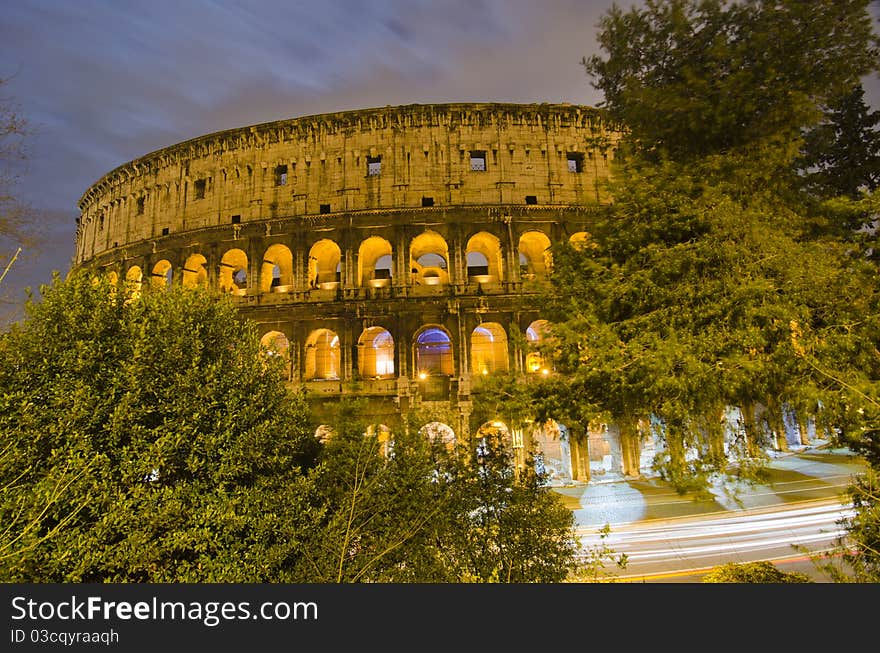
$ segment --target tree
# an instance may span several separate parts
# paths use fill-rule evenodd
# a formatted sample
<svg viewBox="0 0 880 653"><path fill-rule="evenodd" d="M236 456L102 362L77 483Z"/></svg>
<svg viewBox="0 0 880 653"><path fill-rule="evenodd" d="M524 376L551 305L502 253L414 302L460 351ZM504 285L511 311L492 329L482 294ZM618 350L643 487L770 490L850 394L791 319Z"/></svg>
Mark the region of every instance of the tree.
<svg viewBox="0 0 880 653"><path fill-rule="evenodd" d="M314 486L301 470L314 458L304 399L287 391L275 360L262 354L253 326L240 320L229 300L198 290L180 288L133 297L128 291L81 271L42 289L42 300L27 303L27 318L0 337L0 430L5 448L0 456L0 525L0 577L7 582L157 582L180 581L249 582L284 580L314 515Z"/></svg>
<svg viewBox="0 0 880 653"><path fill-rule="evenodd" d="M783 572L767 560L747 563L729 563L714 568L702 578L702 583L749 583L753 584L806 583L812 582L807 575L795 572Z"/></svg>
<svg viewBox="0 0 880 653"><path fill-rule="evenodd" d="M608 55L584 61L613 119L620 121L628 134L608 189L614 200L592 223L587 247L559 246L554 253L553 292L546 300L553 326L546 348L555 368L575 392L548 381L536 385L534 397L556 410L618 424L625 439L638 440L638 421L659 420L662 451L654 466L681 490L702 485L715 471L724 471L730 453L741 460L740 472L753 470L767 443L784 448L783 412L790 408L850 437L860 433L852 414L870 405L841 390L841 373L854 382L877 380L875 363L878 305L874 267L836 231L826 227L833 209L802 196L795 172L800 133L819 118L821 104L851 88L861 75L877 68L877 53L866 2L692 2L677 0L622 11L615 6L601 23L599 40ZM725 444L725 415L729 407L739 407L743 425Z"/></svg>
<svg viewBox="0 0 880 653"><path fill-rule="evenodd" d="M828 573L835 582L880 583L880 483L876 466L872 466L864 477L858 478L849 489L855 514L842 520L841 525L847 533L841 538L832 554L836 553L840 557L815 560L818 568Z"/></svg>
<svg viewBox="0 0 880 653"><path fill-rule="evenodd" d="M325 519L306 547L309 552L300 565L302 578L312 577L324 582L557 582L565 579L575 566L578 549L573 528L573 515L543 483L543 477L535 471L533 461L517 474L509 444L497 432L482 434L477 441L462 442L453 447L415 427L418 419L403 425L394 435L387 457L382 454L367 425L348 418L354 411L343 406L343 414L323 452L315 481L322 497Z"/></svg>
<svg viewBox="0 0 880 653"><path fill-rule="evenodd" d="M876 129L880 120L880 111L871 111L864 101L864 89L860 83L838 98L833 98L825 112L825 119L806 133L802 165L806 176L807 186L820 197L844 196L857 201L863 191L872 192L880 185L880 132ZM862 224L854 224L850 228L858 228Z"/></svg>
<svg viewBox="0 0 880 653"><path fill-rule="evenodd" d="M27 123L10 99L2 95L9 80L0 78L0 285L21 251L22 247L34 244L37 232L31 209L17 196L16 189L20 176L20 165L25 157L24 139L27 135Z"/></svg>
<svg viewBox="0 0 880 653"><path fill-rule="evenodd" d="M595 87L604 93L604 103L613 119L626 126L642 154L656 159L666 156L682 161L751 147L757 143L782 143L797 138L801 130L819 120L821 105L853 88L862 76L877 69L877 37L873 34L868 0L828 0L806 3L793 0L746 0L738 3L724 0L650 0L625 12L615 5L600 21L599 44L608 56L595 55L583 61Z"/></svg>

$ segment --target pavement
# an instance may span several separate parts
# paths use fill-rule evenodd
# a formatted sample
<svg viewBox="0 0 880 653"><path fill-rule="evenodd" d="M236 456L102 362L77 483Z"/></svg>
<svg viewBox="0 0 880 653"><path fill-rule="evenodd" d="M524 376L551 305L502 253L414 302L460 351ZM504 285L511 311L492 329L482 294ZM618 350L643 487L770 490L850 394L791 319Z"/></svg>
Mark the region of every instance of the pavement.
<svg viewBox="0 0 880 653"><path fill-rule="evenodd" d="M569 484L551 488L561 496L565 505L572 510L581 530L597 529L607 524L612 527L644 521L733 512L790 504L807 501L830 500L846 501L847 489L855 476L863 472L865 465L863 460L847 449L832 446L826 441L818 440L814 444L793 448L785 452L767 452L770 458L760 482L734 481L715 479L704 493L679 493L667 482L657 476L646 475L639 478L626 478L620 475L605 475L599 480Z"/></svg>

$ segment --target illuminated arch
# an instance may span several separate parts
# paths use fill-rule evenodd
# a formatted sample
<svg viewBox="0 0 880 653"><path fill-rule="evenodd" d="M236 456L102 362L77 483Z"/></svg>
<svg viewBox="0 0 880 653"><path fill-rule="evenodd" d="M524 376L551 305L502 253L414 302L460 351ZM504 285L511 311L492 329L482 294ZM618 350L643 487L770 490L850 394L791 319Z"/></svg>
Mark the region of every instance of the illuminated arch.
<svg viewBox="0 0 880 653"><path fill-rule="evenodd" d="M584 249L588 246L589 242L589 234L584 231L580 231L572 234L569 239L569 243L576 249L580 250Z"/></svg>
<svg viewBox="0 0 880 653"><path fill-rule="evenodd" d="M271 331L262 336L260 342L261 346L267 350L267 354L271 356L277 356L288 360L289 354L289 340L282 332L276 331Z"/></svg>
<svg viewBox="0 0 880 653"><path fill-rule="evenodd" d="M260 344L263 349L263 354L268 358L277 358L281 360L285 363L284 370L285 377L289 380L291 371L290 362L290 344L288 339L282 332L276 331L270 331L261 337Z"/></svg>
<svg viewBox="0 0 880 653"><path fill-rule="evenodd" d="M469 239L466 249L466 258L469 277L477 277L488 276L490 281L503 281L503 266L500 242L497 237L487 232L479 232Z"/></svg>
<svg viewBox="0 0 880 653"><path fill-rule="evenodd" d="M308 271L309 284L311 288L322 288L335 287L340 282L339 273L341 258L341 251L339 247L334 241L327 239L322 239L313 244L309 252Z"/></svg>
<svg viewBox="0 0 880 653"><path fill-rule="evenodd" d="M547 276L552 266L550 251L551 244L547 235L539 231L527 231L520 237L518 249L520 258L521 272L526 278L543 278Z"/></svg>
<svg viewBox="0 0 880 653"><path fill-rule="evenodd" d="M413 239L410 248L410 269L413 279L413 283L417 285L446 285L450 283L449 264L449 252L446 242L440 234L432 231L426 231Z"/></svg>
<svg viewBox="0 0 880 653"><path fill-rule="evenodd" d="M505 423L498 420L494 420L486 422L479 427L476 432L475 437L478 443L483 440L488 439L496 439L497 442L502 443L506 446L512 444L512 440L511 433L508 427Z"/></svg>
<svg viewBox="0 0 880 653"><path fill-rule="evenodd" d="M151 274L151 286L156 289L165 289L171 286L173 279L173 269L171 264L167 259L163 259L154 264Z"/></svg>
<svg viewBox="0 0 880 653"><path fill-rule="evenodd" d="M126 283L130 290L131 295L134 299L139 296L142 289L143 275L142 269L136 265L132 265L126 273Z"/></svg>
<svg viewBox="0 0 880 653"><path fill-rule="evenodd" d="M473 375L485 375L497 372L506 372L509 368L507 338L505 330L500 324L490 322L481 324L475 328L471 335L471 366Z"/></svg>
<svg viewBox="0 0 880 653"><path fill-rule="evenodd" d="M182 277L182 282L185 287L207 287L208 277L206 268L207 260L202 254L193 254L187 258L184 265Z"/></svg>
<svg viewBox="0 0 880 653"><path fill-rule="evenodd" d="M293 284L293 257L289 248L282 244L273 244L266 251L263 257L260 274L260 289L263 293L275 291L283 292L292 288Z"/></svg>
<svg viewBox="0 0 880 653"><path fill-rule="evenodd" d="M531 347L536 347L543 341L549 330L550 323L546 320L540 319L532 322L526 330L526 339ZM530 351L526 356L526 371L532 373L548 374L549 371L545 364L544 359L540 352L536 351Z"/></svg>
<svg viewBox="0 0 880 653"><path fill-rule="evenodd" d="M305 380L335 380L340 378L340 345L339 338L336 333L328 329L319 329L312 332L307 339L305 345L306 350L305 359Z"/></svg>
<svg viewBox="0 0 880 653"><path fill-rule="evenodd" d="M392 265L392 246L386 239L376 236L371 236L361 243L358 254L358 284L363 287L370 286L382 286L390 282Z"/></svg>
<svg viewBox="0 0 880 653"><path fill-rule="evenodd" d="M426 424L419 429L419 434L427 438L433 443L441 443L449 449L454 448L456 441L456 435L452 428L446 424L438 421L434 421Z"/></svg>
<svg viewBox="0 0 880 653"><path fill-rule="evenodd" d="M454 359L452 349L452 342L450 336L441 326L425 326L417 335L415 339L415 368L419 376L450 376L454 374Z"/></svg>
<svg viewBox="0 0 880 653"><path fill-rule="evenodd" d="M386 378L393 377L395 371L394 364L394 340L388 331L380 327L371 327L364 330L358 341L358 368L361 376L371 378Z"/></svg>
<svg viewBox="0 0 880 653"><path fill-rule="evenodd" d="M246 253L239 249L230 249L223 256L220 263L219 285L221 292L227 292L239 295L246 295L247 285L247 279L248 261Z"/></svg>

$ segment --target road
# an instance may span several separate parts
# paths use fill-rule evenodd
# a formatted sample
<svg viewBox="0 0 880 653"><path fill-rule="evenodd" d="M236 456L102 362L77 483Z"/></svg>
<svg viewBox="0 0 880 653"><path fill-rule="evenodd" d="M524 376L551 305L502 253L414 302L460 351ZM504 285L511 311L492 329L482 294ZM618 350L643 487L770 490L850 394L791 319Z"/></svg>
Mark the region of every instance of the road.
<svg viewBox="0 0 880 653"><path fill-rule="evenodd" d="M805 551L816 553L827 550L842 533L837 521L851 514L851 510L836 498L777 505L756 509L660 520L648 520L613 527L604 543L618 554L625 553L628 558L626 569L614 572L617 579L633 582L699 582L703 573L712 567L727 562L770 560L786 571L799 570L819 582L829 581L814 565ZM601 543L596 528L582 527L578 532L585 547L594 547Z"/></svg>

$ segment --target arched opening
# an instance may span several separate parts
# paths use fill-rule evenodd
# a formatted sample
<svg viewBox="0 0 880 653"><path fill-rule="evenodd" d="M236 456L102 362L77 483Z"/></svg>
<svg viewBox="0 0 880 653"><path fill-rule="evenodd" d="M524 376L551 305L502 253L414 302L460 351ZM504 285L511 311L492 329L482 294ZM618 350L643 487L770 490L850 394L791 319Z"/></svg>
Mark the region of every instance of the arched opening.
<svg viewBox="0 0 880 653"><path fill-rule="evenodd" d="M337 288L340 282L341 258L341 251L338 245L330 239L323 239L316 242L310 249L308 267L308 276L310 288L331 289Z"/></svg>
<svg viewBox="0 0 880 653"><path fill-rule="evenodd" d="M262 336L260 342L261 346L265 348L267 356L279 357L287 359L289 355L289 340L282 332L276 331L271 331Z"/></svg>
<svg viewBox="0 0 880 653"><path fill-rule="evenodd" d="M569 242L572 247L578 250L583 250L588 246L589 242L589 234L583 231L572 233L569 239Z"/></svg>
<svg viewBox="0 0 880 653"><path fill-rule="evenodd" d="M549 322L544 319L533 321L526 330L526 338L532 351L529 351L526 356L526 371L530 373L539 373L545 375L549 374L549 369L545 364L544 358L540 352L536 350L544 339L549 330Z"/></svg>
<svg viewBox="0 0 880 653"><path fill-rule="evenodd" d="M392 248L390 243L382 237L372 236L363 241L359 247L358 260L358 282L361 287L382 287L390 284L392 265Z"/></svg>
<svg viewBox="0 0 880 653"><path fill-rule="evenodd" d="M151 286L156 289L163 289L170 288L173 280L173 269L171 263L164 259L157 262L153 267L151 274Z"/></svg>
<svg viewBox="0 0 880 653"><path fill-rule="evenodd" d="M418 335L416 339L415 362L415 368L420 378L424 378L428 376L450 376L454 374L454 362L451 339L447 332L440 327L430 326L424 328Z"/></svg>
<svg viewBox="0 0 880 653"><path fill-rule="evenodd" d="M277 331L270 331L262 336L260 342L261 346L264 350L264 355L268 358L278 358L285 362L285 378L289 380L290 373L289 356L289 352L290 346L288 338L281 332Z"/></svg>
<svg viewBox="0 0 880 653"><path fill-rule="evenodd" d="M541 231L528 231L520 237L518 249L521 271L521 278L526 279L537 279L544 278L548 275L552 264L550 254L550 239Z"/></svg>
<svg viewBox="0 0 880 653"><path fill-rule="evenodd" d="M485 446L484 441L489 438L496 439L496 442L505 446L509 446L513 443L510 431L506 424L498 420L494 420L482 424L477 430L475 437L478 447Z"/></svg>
<svg viewBox="0 0 880 653"><path fill-rule="evenodd" d="M182 282L185 287L194 288L199 286L203 287L207 287L208 279L207 271L205 267L207 260L202 254L193 254L187 258L183 269Z"/></svg>
<svg viewBox="0 0 880 653"><path fill-rule="evenodd" d="M142 287L143 273L140 267L136 265L129 268L126 274L126 281L132 298L139 297Z"/></svg>
<svg viewBox="0 0 880 653"><path fill-rule="evenodd" d="M496 281L503 281L503 265L499 238L487 232L480 232L469 239L466 249L467 273L469 278L479 282Z"/></svg>
<svg viewBox="0 0 880 653"><path fill-rule="evenodd" d="M448 247L444 239L437 232L427 231L414 238L410 247L410 268L413 284L430 286L450 284L449 267L448 263L449 259Z"/></svg>
<svg viewBox="0 0 880 653"><path fill-rule="evenodd" d="M290 249L282 244L274 244L269 247L264 254L260 274L260 289L262 293L273 292L287 292L293 288L293 258Z"/></svg>
<svg viewBox="0 0 880 653"><path fill-rule="evenodd" d="M371 327L364 330L358 341L358 367L360 375L367 378L388 378L393 376L395 371L394 364L394 342L390 333L382 327Z"/></svg>
<svg viewBox="0 0 880 653"><path fill-rule="evenodd" d="M507 337L504 329L499 323L482 323L475 328L471 335L471 366L473 375L486 375L498 372L504 372L509 369Z"/></svg>
<svg viewBox="0 0 880 653"><path fill-rule="evenodd" d="M434 421L426 424L419 429L419 435L426 437L433 443L443 445L449 450L453 449L456 443L456 436L452 428L445 423Z"/></svg>
<svg viewBox="0 0 880 653"><path fill-rule="evenodd" d="M328 329L318 329L310 334L305 344L305 380L335 380L340 378L340 343L337 334Z"/></svg>
<svg viewBox="0 0 880 653"><path fill-rule="evenodd" d="M247 287L247 278L248 260L245 252L239 249L230 249L223 256L220 263L219 285L221 292L227 292L239 295L246 295Z"/></svg>
<svg viewBox="0 0 880 653"><path fill-rule="evenodd" d="M573 480L570 438L568 428L551 419L533 430L531 436L533 444L541 453L539 471L546 474L548 485L566 485Z"/></svg>

